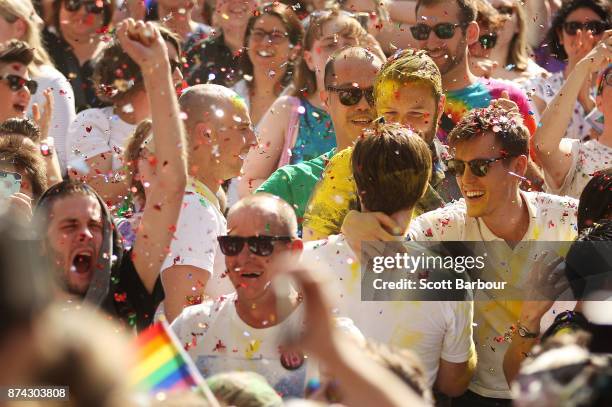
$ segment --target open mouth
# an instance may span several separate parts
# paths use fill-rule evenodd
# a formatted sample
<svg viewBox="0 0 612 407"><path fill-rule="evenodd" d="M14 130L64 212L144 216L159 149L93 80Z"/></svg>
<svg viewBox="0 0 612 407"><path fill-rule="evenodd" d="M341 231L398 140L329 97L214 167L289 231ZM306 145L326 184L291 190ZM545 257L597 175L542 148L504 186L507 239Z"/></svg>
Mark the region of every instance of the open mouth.
<svg viewBox="0 0 612 407"><path fill-rule="evenodd" d="M93 257L91 252L79 252L73 257L72 264L72 270L78 274L82 275L87 273L91 271L93 263Z"/></svg>
<svg viewBox="0 0 612 407"><path fill-rule="evenodd" d="M447 51L444 49L442 49L438 48L440 49L428 50L427 53L431 58L441 58L446 56L447 55Z"/></svg>
<svg viewBox="0 0 612 407"><path fill-rule="evenodd" d="M367 126L371 124L372 120L372 118L368 117L359 117L355 118L351 118L350 121L352 123L359 126Z"/></svg>
<svg viewBox="0 0 612 407"><path fill-rule="evenodd" d="M266 58L273 57L275 56L275 52L271 50L260 50L256 52L258 56Z"/></svg>
<svg viewBox="0 0 612 407"><path fill-rule="evenodd" d="M17 111L21 113L24 113L26 109L26 107L25 105L17 104L13 104L13 108L16 112Z"/></svg>
<svg viewBox="0 0 612 407"><path fill-rule="evenodd" d="M466 191L465 194L466 198L471 199L476 199L481 197L484 196L485 192L484 191L480 191L476 190L474 191Z"/></svg>
<svg viewBox="0 0 612 407"><path fill-rule="evenodd" d="M240 7L236 7L229 10L229 14L237 16L241 16L245 14L247 10L246 7L242 6L238 6Z"/></svg>
<svg viewBox="0 0 612 407"><path fill-rule="evenodd" d="M251 272L249 273L241 273L240 276L241 278L254 279L259 278L262 274L263 273Z"/></svg>

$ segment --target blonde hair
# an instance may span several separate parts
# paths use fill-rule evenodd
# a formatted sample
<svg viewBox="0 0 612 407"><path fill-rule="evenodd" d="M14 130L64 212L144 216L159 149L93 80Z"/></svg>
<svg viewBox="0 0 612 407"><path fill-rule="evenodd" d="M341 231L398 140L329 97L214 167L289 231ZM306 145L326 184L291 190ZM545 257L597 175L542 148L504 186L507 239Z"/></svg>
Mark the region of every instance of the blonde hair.
<svg viewBox="0 0 612 407"><path fill-rule="evenodd" d="M0 0L0 16L9 23L14 23L19 19L25 22L26 26L25 36L21 39L34 49L34 65L38 66L45 65L53 65L48 54L41 41L41 31L44 24L42 19L37 14L32 4L31 0Z"/></svg>

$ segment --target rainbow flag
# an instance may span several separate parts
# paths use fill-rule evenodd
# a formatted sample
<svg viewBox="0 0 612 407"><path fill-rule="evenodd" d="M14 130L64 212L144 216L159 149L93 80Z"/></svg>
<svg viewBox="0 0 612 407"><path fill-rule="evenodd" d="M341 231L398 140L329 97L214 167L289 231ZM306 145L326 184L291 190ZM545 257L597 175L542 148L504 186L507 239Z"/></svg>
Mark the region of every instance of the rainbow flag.
<svg viewBox="0 0 612 407"><path fill-rule="evenodd" d="M189 389L206 385L201 376L189 357L181 346L166 322L157 322L139 335L136 340L137 363L131 372L130 381L131 387L143 392L156 393L162 391L172 391L184 389Z"/></svg>

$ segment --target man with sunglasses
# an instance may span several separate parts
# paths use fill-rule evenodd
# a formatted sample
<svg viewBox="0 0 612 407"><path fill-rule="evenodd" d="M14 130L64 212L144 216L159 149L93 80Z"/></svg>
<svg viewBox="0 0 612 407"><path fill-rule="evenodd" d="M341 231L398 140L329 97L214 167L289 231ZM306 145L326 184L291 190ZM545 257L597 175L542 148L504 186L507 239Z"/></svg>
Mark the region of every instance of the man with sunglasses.
<svg viewBox="0 0 612 407"><path fill-rule="evenodd" d="M309 199L317 182L321 179L328 162L337 152L341 152L352 145L362 134L364 129L368 128L375 117L373 90L374 79L381 67L383 62L378 56L361 47L349 47L334 53L325 66L325 90L322 95L326 109L330 115L335 133L337 147L319 157L298 164L285 166L277 169L255 192L266 192L280 197L294 207L300 226ZM337 178L339 182L346 182L351 169L346 165L346 176Z"/></svg>
<svg viewBox="0 0 612 407"><path fill-rule="evenodd" d="M0 49L0 99L2 102L0 105L0 123L10 118L26 118L27 108L32 94L36 92L38 86L36 81L31 80L28 71L28 67L34 58L34 51L24 43L20 41L13 40L3 45Z"/></svg>
<svg viewBox="0 0 612 407"><path fill-rule="evenodd" d="M533 136L536 126L526 94L514 84L500 80L478 78L469 69L468 46L479 40L479 28L476 22L476 8L472 0L418 0L416 10L417 24L411 27L411 32L421 50L425 50L439 68L442 75L443 89L446 96L446 102L440 124L438 136L445 143L448 134L459 120L471 109L487 107L492 100L500 98L503 92L507 92L510 98L518 105L525 124Z"/></svg>
<svg viewBox="0 0 612 407"><path fill-rule="evenodd" d="M272 280L283 273L282 269L297 262L304 246L297 234L297 223L293 208L280 198L267 194L255 194L242 199L231 208L228 214L228 235L218 237L220 248L224 255L228 276L236 291L212 301L185 308L179 317L172 323L172 327L203 375L207 376L226 371L246 370L262 374L283 398L303 397L308 378L314 373L312 363L300 352L290 352L282 348L283 339L300 333L302 329L304 310L296 292L287 281L272 284ZM342 326L348 329L355 329L350 322L345 320Z"/></svg>
<svg viewBox="0 0 612 407"><path fill-rule="evenodd" d="M541 123L542 124L535 137L536 151L544 171L547 189L551 193L579 198L582 191L595 172L612 167L612 30L607 30L598 45L577 64L560 90L544 112ZM598 82L596 100L597 108L603 115L603 130L599 137L583 142L573 138L575 134L567 134L567 128L572 118L575 102L582 84L602 67Z"/></svg>
<svg viewBox="0 0 612 407"><path fill-rule="evenodd" d="M571 198L519 190L519 185L526 173L529 151L529 134L514 103L502 100L485 109L476 109L464 116L448 137L453 156L448 162L449 169L455 173L463 198L440 209L423 214L410 223L409 238L416 241L506 241L510 252L518 241L572 241L576 236L576 219L577 201ZM490 301L476 301L474 340L477 344L478 363L475 375L466 394L459 400L453 402L453 406L484 406L494 402L501 406L511 405L509 388L503 373L503 357L508 344L493 340L503 336L507 329L518 320L521 309L509 303ZM359 213L353 211L346 217L342 229L348 240L355 242L393 239L393 231L400 228L395 220L383 213ZM518 281L530 267L513 267L507 281ZM536 328L525 331L530 335L540 334ZM531 327L532 321L519 321L522 325ZM372 223L381 225L373 228Z"/></svg>

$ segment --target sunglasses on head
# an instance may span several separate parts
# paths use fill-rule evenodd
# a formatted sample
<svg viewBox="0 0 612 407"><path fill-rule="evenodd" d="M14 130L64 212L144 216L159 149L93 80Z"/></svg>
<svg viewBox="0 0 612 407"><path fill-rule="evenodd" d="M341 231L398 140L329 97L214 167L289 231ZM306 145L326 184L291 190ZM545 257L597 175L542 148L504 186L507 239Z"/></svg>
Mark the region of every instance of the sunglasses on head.
<svg viewBox="0 0 612 407"><path fill-rule="evenodd" d="M452 174L456 176L461 176L464 174L466 163L473 175L479 177L483 177L487 175L489 167L494 163L498 161L506 159L512 156L504 156L502 157L487 159L476 159L466 162L461 160L455 159L450 159L447 163L448 171Z"/></svg>
<svg viewBox="0 0 612 407"><path fill-rule="evenodd" d="M439 39L449 39L453 37L455 33L456 27L464 27L466 24L440 23L432 27L423 23L419 23L411 27L410 29L413 36L416 40L427 40L429 37L431 32L433 31Z"/></svg>
<svg viewBox="0 0 612 407"><path fill-rule="evenodd" d="M497 33L490 33L482 35L478 38L478 41L480 45L483 49L491 49L495 47L497 39Z"/></svg>
<svg viewBox="0 0 612 407"><path fill-rule="evenodd" d="M572 36L577 34L577 30L586 31L590 31L594 35L599 35L603 33L607 29L607 25L601 21L589 21L585 23L577 22L564 22L563 26L565 33Z"/></svg>
<svg viewBox="0 0 612 407"><path fill-rule="evenodd" d="M11 90L16 92L20 90L25 87L29 90L30 94L35 94L38 88L38 83L34 80L27 80L19 76L15 75L7 75L0 78L2 80L7 81L9 86Z"/></svg>
<svg viewBox="0 0 612 407"><path fill-rule="evenodd" d="M98 14L102 13L104 9L104 5L105 1L101 0L65 0L65 7L67 11L71 12L75 12L79 10L81 6L85 6L87 13L91 13Z"/></svg>
<svg viewBox="0 0 612 407"><path fill-rule="evenodd" d="M226 235L227 236L219 236L217 239L220 245L221 252L226 256L237 256L242 250L246 242L246 244L250 252L256 255L265 257L271 255L274 250L274 241L290 242L294 239L289 236L256 236L246 237Z"/></svg>
<svg viewBox="0 0 612 407"><path fill-rule="evenodd" d="M337 93L340 101L342 105L348 106L352 106L357 104L364 97L371 108L374 104L373 87L363 89L355 87L341 88L337 88L332 86L328 86L326 90Z"/></svg>

